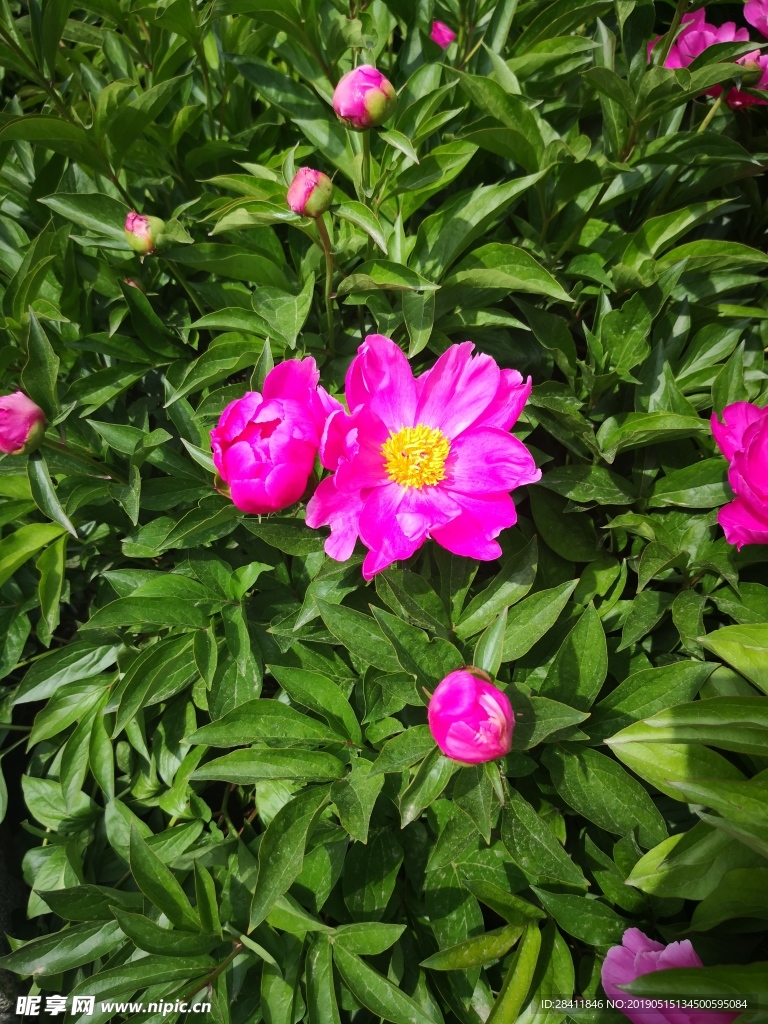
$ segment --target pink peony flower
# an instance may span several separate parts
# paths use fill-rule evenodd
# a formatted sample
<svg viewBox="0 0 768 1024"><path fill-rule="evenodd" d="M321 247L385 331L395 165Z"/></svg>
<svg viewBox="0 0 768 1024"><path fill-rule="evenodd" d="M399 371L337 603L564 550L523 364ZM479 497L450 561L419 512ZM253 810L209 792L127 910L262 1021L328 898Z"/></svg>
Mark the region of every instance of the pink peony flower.
<svg viewBox="0 0 768 1024"><path fill-rule="evenodd" d="M444 50L447 50L457 37L455 32L445 23L440 21L434 21L430 33L430 39Z"/></svg>
<svg viewBox="0 0 768 1024"><path fill-rule="evenodd" d="M616 986L629 984L640 976L656 971L674 968L703 967L702 963L689 940L674 942L666 946L649 938L637 928L629 928L624 933L621 946L614 946L609 950L603 963L601 981L606 995L609 999L627 1001L628 993ZM730 1024L738 1015L734 1013L678 1009L671 1006L657 1009L622 1009L623 1013L635 1024Z"/></svg>
<svg viewBox="0 0 768 1024"><path fill-rule="evenodd" d="M728 480L736 496L734 500L720 509L718 519L728 541L739 549L746 544L768 544L768 408L762 408L746 402L738 402L724 408L722 424L714 413L711 419L712 431L719 448L730 463Z"/></svg>
<svg viewBox="0 0 768 1024"><path fill-rule="evenodd" d="M744 16L746 21L760 32L764 37L768 38L768 0L747 0L744 7Z"/></svg>
<svg viewBox="0 0 768 1024"><path fill-rule="evenodd" d="M125 225L125 236L128 243L133 250L141 255L151 255L155 249L165 224L160 218L144 216L132 211L127 214Z"/></svg>
<svg viewBox="0 0 768 1024"><path fill-rule="evenodd" d="M327 416L341 409L341 405L318 386L319 373L312 357L287 360L275 367L266 377L262 393L249 392L226 407L211 434L214 464L223 481L229 487L233 503L243 511L254 514L267 514L283 509L299 500L307 487Z"/></svg>
<svg viewBox="0 0 768 1024"><path fill-rule="evenodd" d="M358 536L369 550L362 567L367 580L398 559L408 558L430 537L455 554L485 560L497 559L502 551L495 538L518 518L509 491L541 478L529 450L508 432L519 416L532 388L516 370L502 370L489 355L472 356L472 342L451 346L428 371L415 379L407 359L396 343L381 335L370 335L361 346L346 375L346 397L349 414L340 410L330 415L319 452L323 465L334 474L321 482L307 509L308 526L330 525L332 533L324 545L329 556L341 561L350 557Z"/></svg>
<svg viewBox="0 0 768 1024"><path fill-rule="evenodd" d="M687 67L702 53L711 46L718 43L748 41L750 32L744 28L737 29L735 22L727 22L719 26L707 23L705 10L701 8L682 17L683 27L672 44L665 62L666 67L675 69ZM648 45L649 60L653 50L663 37L658 37ZM717 93L708 89L709 94L719 94L720 87L716 86Z"/></svg>
<svg viewBox="0 0 768 1024"><path fill-rule="evenodd" d="M306 168L300 168L295 175L287 193L286 200L289 207L293 212L308 217L317 218L327 211L331 204L333 193L333 185L331 179L322 172Z"/></svg>
<svg viewBox="0 0 768 1024"><path fill-rule="evenodd" d="M429 727L440 750L448 757L467 764L479 764L504 756L510 751L515 720L513 710L507 695L469 668L452 671L439 683L430 700L428 711Z"/></svg>
<svg viewBox="0 0 768 1024"><path fill-rule="evenodd" d="M762 55L758 49L738 59L737 63L742 64L754 71L760 70L761 76L759 80L749 87L755 90L768 90L768 55ZM766 105L767 101L742 90L732 87L726 95L726 102L733 110L755 105Z"/></svg>
<svg viewBox="0 0 768 1024"><path fill-rule="evenodd" d="M46 419L43 410L20 390L12 394L0 397L0 452L6 455L26 455L38 449L45 435Z"/></svg>
<svg viewBox="0 0 768 1024"><path fill-rule="evenodd" d="M385 76L371 65L361 65L344 75L336 86L333 97L333 108L338 117L349 127L356 130L363 130L382 125L393 114L396 103L396 93L394 88Z"/></svg>

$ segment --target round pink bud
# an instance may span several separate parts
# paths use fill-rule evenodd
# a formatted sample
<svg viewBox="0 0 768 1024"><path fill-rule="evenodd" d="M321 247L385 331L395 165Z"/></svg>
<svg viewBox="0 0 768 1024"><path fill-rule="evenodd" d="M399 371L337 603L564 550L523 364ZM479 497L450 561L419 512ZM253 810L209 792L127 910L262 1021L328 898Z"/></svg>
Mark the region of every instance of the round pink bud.
<svg viewBox="0 0 768 1024"><path fill-rule="evenodd" d="M428 709L428 719L431 732L440 750L448 757L467 764L477 764L493 760L510 753L514 724L514 713L508 697L494 685L471 669L465 668L450 672L438 685L431 698Z"/></svg>
<svg viewBox="0 0 768 1024"><path fill-rule="evenodd" d="M268 514L286 508L299 500L307 488L327 418L333 412L341 409L341 405L318 386L319 372L313 358L285 360L266 375L262 392L249 392L226 407L211 435L214 464L219 475L215 485L222 494L228 491L235 506L245 512L253 514Z"/></svg>
<svg viewBox="0 0 768 1024"><path fill-rule="evenodd" d="M18 391L13 394L0 397L0 452L6 455L27 455L38 449L43 440L46 427L46 420L43 410L22 392Z"/></svg>
<svg viewBox="0 0 768 1024"><path fill-rule="evenodd" d="M300 168L295 175L287 193L286 200L289 207L293 212L306 217L317 218L327 211L331 205L333 194L333 185L331 179L322 172L308 168Z"/></svg>
<svg viewBox="0 0 768 1024"><path fill-rule="evenodd" d="M341 121L350 128L361 131L382 125L393 114L396 104L396 92L392 85L384 75L371 65L361 65L344 75L334 90L333 103L334 110Z"/></svg>
<svg viewBox="0 0 768 1024"><path fill-rule="evenodd" d="M125 237L130 247L140 255L151 255L156 249L160 235L165 227L165 222L159 218L150 216L144 216L132 211L127 215L125 225Z"/></svg>
<svg viewBox="0 0 768 1024"><path fill-rule="evenodd" d="M434 21L431 28L430 39L442 49L447 50L457 37L455 32L445 23L440 21Z"/></svg>

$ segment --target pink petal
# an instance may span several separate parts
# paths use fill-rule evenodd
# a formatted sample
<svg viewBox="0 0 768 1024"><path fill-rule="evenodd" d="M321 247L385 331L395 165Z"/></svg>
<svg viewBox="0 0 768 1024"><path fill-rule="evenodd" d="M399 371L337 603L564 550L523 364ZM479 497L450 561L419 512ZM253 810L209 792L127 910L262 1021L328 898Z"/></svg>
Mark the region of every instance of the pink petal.
<svg viewBox="0 0 768 1024"><path fill-rule="evenodd" d="M462 508L461 514L447 524L432 531L433 539L452 553L485 561L497 559L501 554L501 548L494 538L503 530L513 525L517 519L514 503L508 494L498 494L483 500L462 494L452 493Z"/></svg>
<svg viewBox="0 0 768 1024"><path fill-rule="evenodd" d="M517 421L532 391L532 381L529 376L524 382L522 376L517 370L505 369L501 371L501 380L495 396L483 415L472 425L476 427L482 426L497 427L505 431L510 429Z"/></svg>
<svg viewBox="0 0 768 1024"><path fill-rule="evenodd" d="M494 494L537 481L542 476L530 453L523 443L510 434L495 428L473 428L465 432L452 442L450 453L446 462L446 475L442 487L479 497L485 494Z"/></svg>
<svg viewBox="0 0 768 1024"><path fill-rule="evenodd" d="M388 430L399 431L403 426L415 426L416 386L410 365L404 353L394 342L382 335L369 335L361 346L347 373L345 385L347 403L351 413L360 405L365 405L381 419Z"/></svg>
<svg viewBox="0 0 768 1024"><path fill-rule="evenodd" d="M309 397L309 392L316 388L320 376L314 358L307 357L301 360L294 359L286 360L274 367L266 376L263 387L263 396L265 400L273 398L292 399L305 403Z"/></svg>
<svg viewBox="0 0 768 1024"><path fill-rule="evenodd" d="M335 560L344 561L351 557L358 537L358 523L363 504L360 494L338 491L332 478L328 478L321 481L307 506L305 522L309 527L315 529L328 524L331 528L331 535L325 542L326 553Z"/></svg>
<svg viewBox="0 0 768 1024"><path fill-rule="evenodd" d="M743 447L743 434L749 426L766 414L765 410L746 402L737 402L727 406L722 412L722 424L713 412L711 419L711 427L717 444L726 458L732 459L735 452Z"/></svg>
<svg viewBox="0 0 768 1024"><path fill-rule="evenodd" d="M731 502L720 509L718 513L718 522L723 529L727 542L734 545L740 550L744 545L757 544L768 544L768 515L764 518L758 514L756 510L741 497L737 497Z"/></svg>
<svg viewBox="0 0 768 1024"><path fill-rule="evenodd" d="M441 355L432 369L420 379L420 396L416 416L416 421L442 430L450 439L454 438L481 417L490 404L489 397L496 395L502 374L495 360L483 353L472 359L473 343L466 342L451 347Z"/></svg>

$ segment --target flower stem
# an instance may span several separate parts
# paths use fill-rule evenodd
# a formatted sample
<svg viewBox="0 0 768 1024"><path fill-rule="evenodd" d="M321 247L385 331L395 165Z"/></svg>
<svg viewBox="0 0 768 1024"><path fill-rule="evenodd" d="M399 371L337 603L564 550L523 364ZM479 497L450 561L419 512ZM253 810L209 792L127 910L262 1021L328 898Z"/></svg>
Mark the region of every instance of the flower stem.
<svg viewBox="0 0 768 1024"><path fill-rule="evenodd" d="M328 336L328 348L331 353L335 351L334 322L331 295L332 295L334 262L330 237L322 214L316 221L325 257L326 270L324 291Z"/></svg>
<svg viewBox="0 0 768 1024"><path fill-rule="evenodd" d="M705 131L722 106L723 99L725 95L724 89L717 97L715 101L710 108L707 114L697 129L697 134Z"/></svg>
<svg viewBox="0 0 768 1024"><path fill-rule="evenodd" d="M370 148L370 130L365 130L362 134L362 152L361 175L361 188L363 193L365 205L369 205L370 193L371 193L370 182L371 159Z"/></svg>
<svg viewBox="0 0 768 1024"><path fill-rule="evenodd" d="M678 0L672 22L662 44L661 50L655 63L659 66L664 66L675 38L683 17L689 5L690 0Z"/></svg>

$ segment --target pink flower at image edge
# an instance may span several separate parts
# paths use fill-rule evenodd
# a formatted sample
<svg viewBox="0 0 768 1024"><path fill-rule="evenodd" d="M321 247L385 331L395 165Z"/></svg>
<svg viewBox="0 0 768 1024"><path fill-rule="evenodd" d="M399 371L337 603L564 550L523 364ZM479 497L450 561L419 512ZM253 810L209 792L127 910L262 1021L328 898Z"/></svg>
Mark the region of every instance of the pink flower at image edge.
<svg viewBox="0 0 768 1024"><path fill-rule="evenodd" d="M621 945L610 948L602 965L601 982L608 999L625 1001L632 997L625 991L617 986L628 985L642 975L666 969L700 967L704 966L689 940L671 943L667 946L651 939L637 928L629 928L624 932ZM677 1009L671 1006L667 1008L623 1009L623 1013L635 1024L730 1024L739 1014L734 1013Z"/></svg>
<svg viewBox="0 0 768 1024"><path fill-rule="evenodd" d="M262 392L249 392L226 407L211 434L214 464L223 481L228 485L233 503L243 511L254 514L266 514L284 509L301 498L307 487L327 417L342 407L318 385L319 373L312 357L301 360L287 360L275 367L266 377Z"/></svg>
<svg viewBox="0 0 768 1024"><path fill-rule="evenodd" d="M45 434L46 420L43 410L23 392L17 391L11 395L0 396L0 453L7 455L15 455L28 454L39 446Z"/></svg>
<svg viewBox="0 0 768 1024"><path fill-rule="evenodd" d="M430 35L430 39L441 48L445 51L456 39L456 34L445 22L435 20L432 24Z"/></svg>
<svg viewBox="0 0 768 1024"><path fill-rule="evenodd" d="M762 408L746 402L737 402L726 407L722 414L722 423L714 412L711 419L712 432L719 448L729 463L728 479L736 498L719 509L718 521L725 533L727 541L738 548L750 544L768 544L768 408Z"/></svg>
<svg viewBox="0 0 768 1024"><path fill-rule="evenodd" d="M493 684L468 669L459 669L448 674L437 686L429 702L428 719L430 730L440 750L448 757L466 764L479 764L504 756L510 752L515 719L513 709L507 696Z"/></svg>
<svg viewBox="0 0 768 1024"><path fill-rule="evenodd" d="M428 371L415 378L406 356L394 342L381 335L370 335L361 346L346 375L346 398L349 414L341 410L330 415L320 448L321 463L334 474L321 482L308 505L306 521L310 527L331 526L325 552L341 562L349 558L359 537L368 549L362 572L368 580L396 560L410 557L429 537L454 554L488 561L501 555L496 537L518 519L510 490L539 480L541 475L527 447L509 433L531 392L531 383L514 370L501 369L489 355L472 356L472 342L451 346Z"/></svg>
<svg viewBox="0 0 768 1024"><path fill-rule="evenodd" d="M760 32L764 37L768 38L768 0L747 0L744 6L744 16L746 21Z"/></svg>
<svg viewBox="0 0 768 1024"><path fill-rule="evenodd" d="M745 28L737 28L735 22L727 22L719 26L707 23L705 8L700 8L683 16L682 27L670 48L664 65L671 69L688 67L697 57L712 45L729 42L745 42L749 40L749 31ZM653 57L653 52L664 37L659 36L648 44L649 59Z"/></svg>

